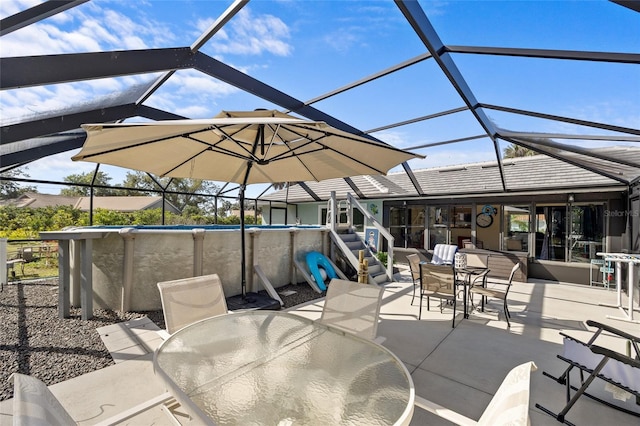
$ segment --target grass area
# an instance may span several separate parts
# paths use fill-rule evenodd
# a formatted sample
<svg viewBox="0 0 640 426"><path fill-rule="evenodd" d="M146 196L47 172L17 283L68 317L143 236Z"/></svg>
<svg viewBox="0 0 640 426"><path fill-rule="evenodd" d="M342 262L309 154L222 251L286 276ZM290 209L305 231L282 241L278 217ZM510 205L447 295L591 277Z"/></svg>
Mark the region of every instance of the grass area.
<svg viewBox="0 0 640 426"><path fill-rule="evenodd" d="M40 278L54 277L58 277L58 262L57 258L47 260L45 259L39 259L29 262L24 262L24 274L20 265L15 265L15 278L11 272L9 272L9 281Z"/></svg>
<svg viewBox="0 0 640 426"><path fill-rule="evenodd" d="M44 250L41 249L41 245L31 247L28 245L21 245L19 248L11 244L8 247L8 259L13 259L24 258L26 262L13 264L13 268L9 268L8 273L10 282L20 280L41 278L58 277L58 268L57 247L48 247ZM28 256L23 254L26 248L30 252Z"/></svg>

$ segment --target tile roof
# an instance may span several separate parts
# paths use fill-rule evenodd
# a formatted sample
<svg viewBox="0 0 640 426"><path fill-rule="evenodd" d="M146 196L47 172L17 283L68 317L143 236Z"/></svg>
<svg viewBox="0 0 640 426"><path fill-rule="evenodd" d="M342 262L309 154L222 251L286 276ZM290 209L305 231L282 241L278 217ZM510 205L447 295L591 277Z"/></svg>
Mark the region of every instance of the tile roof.
<svg viewBox="0 0 640 426"><path fill-rule="evenodd" d="M544 155L531 156L502 160L505 180L510 191L527 191L558 190L596 187L623 186L627 185L612 178L600 175L575 165ZM497 161L415 170L414 174L424 192L424 196L469 195L503 192ZM358 176L351 178L367 199L391 198L409 198L418 196L406 172L398 172L382 176ZM331 191L335 191L338 199L346 198L346 193L355 193L343 179L333 179L319 182L306 182L307 186L323 200L329 199ZM601 153L617 159L622 159L640 164L640 148L622 146L601 150ZM600 169L608 171L612 176L631 175L640 175L640 168L617 164L613 165L605 160L591 160L597 163ZM287 201L294 203L315 201L300 185L292 185L289 189ZM282 190L262 196L262 200L285 201L286 191Z"/></svg>

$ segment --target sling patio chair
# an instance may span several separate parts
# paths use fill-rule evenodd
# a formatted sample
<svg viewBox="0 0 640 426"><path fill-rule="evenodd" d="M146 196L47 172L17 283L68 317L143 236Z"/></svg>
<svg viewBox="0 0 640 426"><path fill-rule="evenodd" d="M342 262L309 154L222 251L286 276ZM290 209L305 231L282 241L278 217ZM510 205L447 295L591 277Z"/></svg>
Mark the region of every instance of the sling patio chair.
<svg viewBox="0 0 640 426"><path fill-rule="evenodd" d="M21 426L68 426L78 424L51 391L44 382L32 376L17 373L13 373L8 380L13 380L14 386L13 409L13 424ZM164 393L158 396L115 415L102 420L93 424L102 426L122 424L127 420L147 410L171 400L172 396L168 393ZM103 406L95 408L100 411L104 410Z"/></svg>
<svg viewBox="0 0 640 426"><path fill-rule="evenodd" d="M329 284L321 316L318 321L323 324L335 327L382 344L385 338L377 335L377 331L384 287L373 284L365 284L339 279L332 279Z"/></svg>
<svg viewBox="0 0 640 426"><path fill-rule="evenodd" d="M410 254L405 257L407 258L413 282L413 293L411 303L412 306L414 301L416 292L416 287L419 283L420 277L420 266L421 260L419 254Z"/></svg>
<svg viewBox="0 0 640 426"><path fill-rule="evenodd" d="M597 329L593 335L586 343L564 333L560 333L563 338L563 354L556 356L570 365L558 378L546 372L542 374L566 386L566 403L562 410L557 414L539 404L534 405L564 424L573 425L566 418L569 411L581 396L584 395L607 406L640 418L640 410L632 411L624 407L605 400L586 391L596 378L603 380L605 384L605 388L613 392L614 398L624 400L634 397L636 406L640 406L640 338L605 324L594 321L588 320L587 325ZM629 349L627 355L596 344L596 340L601 336L603 331L628 342L628 348L633 347L635 353L632 357ZM571 372L574 368L579 371L580 379L580 388L571 385ZM584 373L589 374L585 381Z"/></svg>
<svg viewBox="0 0 640 426"><path fill-rule="evenodd" d="M219 315L227 314L228 310L221 280L217 274L200 276L161 282L156 283L160 293L166 329L166 332L159 333L165 340L176 331L197 321ZM188 414L180 410L180 404L174 397L163 403L162 409L175 424L180 424L178 417L185 419L191 418Z"/></svg>
<svg viewBox="0 0 640 426"><path fill-rule="evenodd" d="M166 329L169 335L182 328L199 320L228 313L226 301L221 281L217 274L213 274L156 283L160 293Z"/></svg>
<svg viewBox="0 0 640 426"><path fill-rule="evenodd" d="M487 280L483 280L483 285L472 285L469 289L469 296L473 309L473 295L478 293L481 297L481 309L483 313L485 302L489 297L502 300L503 304L503 310L508 327L510 327L510 314L507 303L508 293L512 285L513 279L515 274L520 267L520 263L516 263L512 269L507 283L497 282L492 282ZM489 287L488 284L494 285L505 286L502 288L497 288Z"/></svg>
<svg viewBox="0 0 640 426"><path fill-rule="evenodd" d="M538 368L533 362L529 361L513 368L507 375L477 422L476 421L433 402L415 395L415 405L454 424L468 426L474 425L489 426L529 426L530 422L529 413L530 379L530 373Z"/></svg>
<svg viewBox="0 0 640 426"><path fill-rule="evenodd" d="M453 310L453 318L452 327L455 327L456 305L456 294L455 273L452 265L437 265L426 263L420 263L420 296L419 321L421 317L423 296L427 298L427 310L430 310L429 301L430 297L435 297L441 300L440 308L441 314L443 311L443 300L447 300L452 302Z"/></svg>

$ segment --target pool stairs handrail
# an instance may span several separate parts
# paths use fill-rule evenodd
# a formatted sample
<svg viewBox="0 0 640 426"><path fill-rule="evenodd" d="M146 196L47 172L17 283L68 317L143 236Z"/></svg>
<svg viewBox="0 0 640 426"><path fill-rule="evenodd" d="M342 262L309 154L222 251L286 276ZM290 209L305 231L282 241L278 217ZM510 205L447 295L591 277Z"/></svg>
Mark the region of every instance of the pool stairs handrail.
<svg viewBox="0 0 640 426"><path fill-rule="evenodd" d="M332 192L328 204L327 223L330 233L332 255L331 259L335 258L334 251L336 246L344 257L355 270L359 271L359 257L355 254L360 250L364 250L369 264L369 272L368 283L382 284L386 282L393 282L393 255L394 237L378 222L374 216L349 193L347 193L346 208L344 202L337 203L335 192ZM374 255L359 235L354 231L352 226L344 227L344 222L338 223L347 212L347 224L353 224L353 209L358 209L363 215L366 223L376 228L380 237L387 240L387 266L383 265ZM344 235L349 235L350 241L357 240L357 248L349 246L345 240ZM375 274L376 271L382 271L382 274Z"/></svg>

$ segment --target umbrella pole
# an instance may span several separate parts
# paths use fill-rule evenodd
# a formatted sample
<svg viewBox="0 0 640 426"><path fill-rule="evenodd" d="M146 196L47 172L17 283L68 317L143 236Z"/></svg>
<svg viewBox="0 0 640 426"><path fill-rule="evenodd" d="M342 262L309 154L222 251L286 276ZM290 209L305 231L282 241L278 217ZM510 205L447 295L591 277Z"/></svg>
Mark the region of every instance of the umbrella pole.
<svg viewBox="0 0 640 426"><path fill-rule="evenodd" d="M249 161L247 164L247 168L244 179L240 187L239 195L240 209L240 222L241 244L241 279L242 299L246 302L250 303L254 302L253 298L248 298L246 292L246 254L245 231L245 218L244 209L245 191L249 175L253 162Z"/></svg>
<svg viewBox="0 0 640 426"><path fill-rule="evenodd" d="M241 282L242 298L245 299L246 297L246 258L245 235L245 223L244 206L245 184L243 183L240 188L240 195L239 199L240 205L240 222L241 244Z"/></svg>

